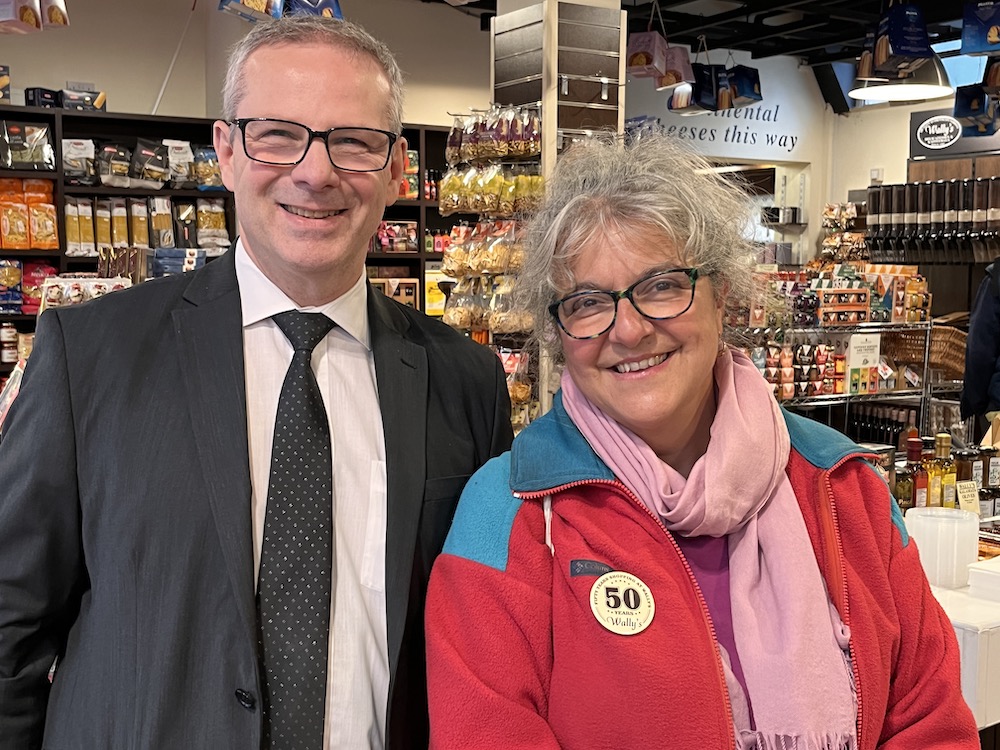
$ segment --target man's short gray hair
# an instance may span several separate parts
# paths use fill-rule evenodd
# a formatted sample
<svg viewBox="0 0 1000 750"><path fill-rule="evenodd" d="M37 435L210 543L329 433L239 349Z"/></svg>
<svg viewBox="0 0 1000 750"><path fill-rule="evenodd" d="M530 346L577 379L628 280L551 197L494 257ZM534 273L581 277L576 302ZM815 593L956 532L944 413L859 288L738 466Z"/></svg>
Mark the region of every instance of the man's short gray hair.
<svg viewBox="0 0 1000 750"><path fill-rule="evenodd" d="M248 34L233 46L230 52L223 90L222 117L228 121L235 118L237 109L245 93L246 83L244 76L245 63L251 54L260 48L285 44L302 44L319 43L369 56L381 66L388 80L390 91L387 114L391 131L399 133L402 127L403 105L403 80L402 73L392 53L385 44L376 39L358 25L348 21L312 15L300 14L254 24ZM323 91L316 91L317 98L323 97Z"/></svg>

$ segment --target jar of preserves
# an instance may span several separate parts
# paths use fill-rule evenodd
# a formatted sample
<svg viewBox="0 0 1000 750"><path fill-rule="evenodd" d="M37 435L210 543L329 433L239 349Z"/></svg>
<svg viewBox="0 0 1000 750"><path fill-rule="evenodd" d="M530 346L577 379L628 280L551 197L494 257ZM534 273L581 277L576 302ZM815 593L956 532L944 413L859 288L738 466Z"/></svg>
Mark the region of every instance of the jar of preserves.
<svg viewBox="0 0 1000 750"><path fill-rule="evenodd" d="M12 343L16 345L18 337L18 332L13 323L8 321L0 324L0 345Z"/></svg>
<svg viewBox="0 0 1000 750"><path fill-rule="evenodd" d="M982 463L979 457L978 451L974 449L964 449L955 452L954 457L957 477L957 481L972 481L976 482L977 489L982 489Z"/></svg>
<svg viewBox="0 0 1000 750"><path fill-rule="evenodd" d="M996 488L1000 485L1000 457L996 448L989 446L984 446L980 448L980 454L982 465L983 487Z"/></svg>

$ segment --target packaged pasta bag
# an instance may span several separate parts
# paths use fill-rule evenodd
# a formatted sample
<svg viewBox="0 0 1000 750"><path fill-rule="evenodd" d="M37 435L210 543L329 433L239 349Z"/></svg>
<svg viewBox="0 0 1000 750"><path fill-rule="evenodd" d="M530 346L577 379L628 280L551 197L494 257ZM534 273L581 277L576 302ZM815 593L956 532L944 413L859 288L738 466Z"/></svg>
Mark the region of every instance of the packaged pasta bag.
<svg viewBox="0 0 1000 750"><path fill-rule="evenodd" d="M198 190L225 190L222 178L217 155L215 149L210 147L199 147L195 151L194 170Z"/></svg>
<svg viewBox="0 0 1000 750"><path fill-rule="evenodd" d="M51 197L43 194L32 193L26 194L29 220L30 247L37 249L59 249L56 207L51 201Z"/></svg>
<svg viewBox="0 0 1000 750"><path fill-rule="evenodd" d="M219 247L228 247L230 243L230 238L226 225L226 219L224 203L223 199L206 199L198 198L197 203L197 236L199 245L204 248Z"/></svg>
<svg viewBox="0 0 1000 750"><path fill-rule="evenodd" d="M161 142L139 138L132 155L129 173L131 180L131 187L147 189L159 189L163 187L170 175L168 156L168 149Z"/></svg>
<svg viewBox="0 0 1000 750"><path fill-rule="evenodd" d="M102 185L114 187L129 187L131 183L129 175L132 157L131 149L120 143L106 143L99 148L95 156L95 170Z"/></svg>

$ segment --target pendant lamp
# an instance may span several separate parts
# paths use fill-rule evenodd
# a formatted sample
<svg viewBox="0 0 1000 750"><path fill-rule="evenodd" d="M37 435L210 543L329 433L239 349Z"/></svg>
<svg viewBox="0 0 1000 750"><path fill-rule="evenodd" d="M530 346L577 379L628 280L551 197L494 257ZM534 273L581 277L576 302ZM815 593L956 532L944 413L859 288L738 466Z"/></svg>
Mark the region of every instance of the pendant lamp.
<svg viewBox="0 0 1000 750"><path fill-rule="evenodd" d="M918 101L946 97L954 94L947 72L939 56L935 52L932 57L907 77L889 80L858 80L848 94L851 98L872 102L883 102Z"/></svg>

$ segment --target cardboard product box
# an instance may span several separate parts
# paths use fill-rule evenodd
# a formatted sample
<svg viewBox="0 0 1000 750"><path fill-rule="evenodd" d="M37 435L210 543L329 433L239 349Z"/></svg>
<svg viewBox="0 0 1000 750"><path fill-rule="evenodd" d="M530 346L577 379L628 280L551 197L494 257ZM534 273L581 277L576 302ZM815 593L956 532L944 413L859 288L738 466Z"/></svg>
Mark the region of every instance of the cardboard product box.
<svg viewBox="0 0 1000 750"><path fill-rule="evenodd" d="M657 31L649 31L629 34L627 45L626 57L627 73L634 77L662 77L666 71L666 57L667 43L664 37Z"/></svg>
<svg viewBox="0 0 1000 750"><path fill-rule="evenodd" d="M283 0L220 0L218 9L238 16L248 21L253 22L281 17L283 10Z"/></svg>
<svg viewBox="0 0 1000 750"><path fill-rule="evenodd" d="M65 109L84 111L106 111L106 93L102 91L95 92L91 91L77 91L66 89L59 91L59 98L60 106Z"/></svg>
<svg viewBox="0 0 1000 750"><path fill-rule="evenodd" d="M69 20L65 0L41 0L42 22L45 29L58 28L69 26Z"/></svg>
<svg viewBox="0 0 1000 750"><path fill-rule="evenodd" d="M42 14L39 0L0 0L0 32L7 33L29 33L42 30Z"/></svg>
<svg viewBox="0 0 1000 750"><path fill-rule="evenodd" d="M874 73L894 77L910 74L933 56L928 37L925 23L920 8L912 3L899 3L890 7L880 20L877 29L874 52Z"/></svg>
<svg viewBox="0 0 1000 750"><path fill-rule="evenodd" d="M326 17L342 19L343 15L338 0L285 0L284 7L284 15L301 14L318 15Z"/></svg>
<svg viewBox="0 0 1000 750"><path fill-rule="evenodd" d="M996 121L997 115L997 101L989 96L981 84L974 84L956 88L953 116L964 126L984 125L988 126Z"/></svg>
<svg viewBox="0 0 1000 750"><path fill-rule="evenodd" d="M37 87L34 87L25 89L25 101L26 105L40 107L55 108L60 106L59 99L59 92L53 90Z"/></svg>
<svg viewBox="0 0 1000 750"><path fill-rule="evenodd" d="M454 280L445 275L441 270L441 261L428 261L425 267L424 282L424 304L423 311L429 316L443 316L447 296L444 290L439 284L453 284Z"/></svg>
<svg viewBox="0 0 1000 750"><path fill-rule="evenodd" d="M983 55L1000 53L1000 3L990 0L975 2L965 2L964 9L960 51L962 55Z"/></svg>
<svg viewBox="0 0 1000 750"><path fill-rule="evenodd" d="M376 278L370 280L371 285L390 298L400 303L413 308L417 308L418 290L418 280L413 278Z"/></svg>
<svg viewBox="0 0 1000 750"><path fill-rule="evenodd" d="M881 335L877 333L867 333L863 334L854 334L850 337L847 355L847 370L846 377L848 393L854 395L858 394L862 395L878 392L879 384L879 378L878 367L881 355L880 346Z"/></svg>
<svg viewBox="0 0 1000 750"><path fill-rule="evenodd" d="M417 233L417 222L408 221L398 222L392 222L382 221L375 235L375 244L373 248L375 252L418 252L420 248Z"/></svg>
<svg viewBox="0 0 1000 750"><path fill-rule="evenodd" d="M11 79L9 66L5 65L0 65L0 104L11 104L10 91L10 83Z"/></svg>

